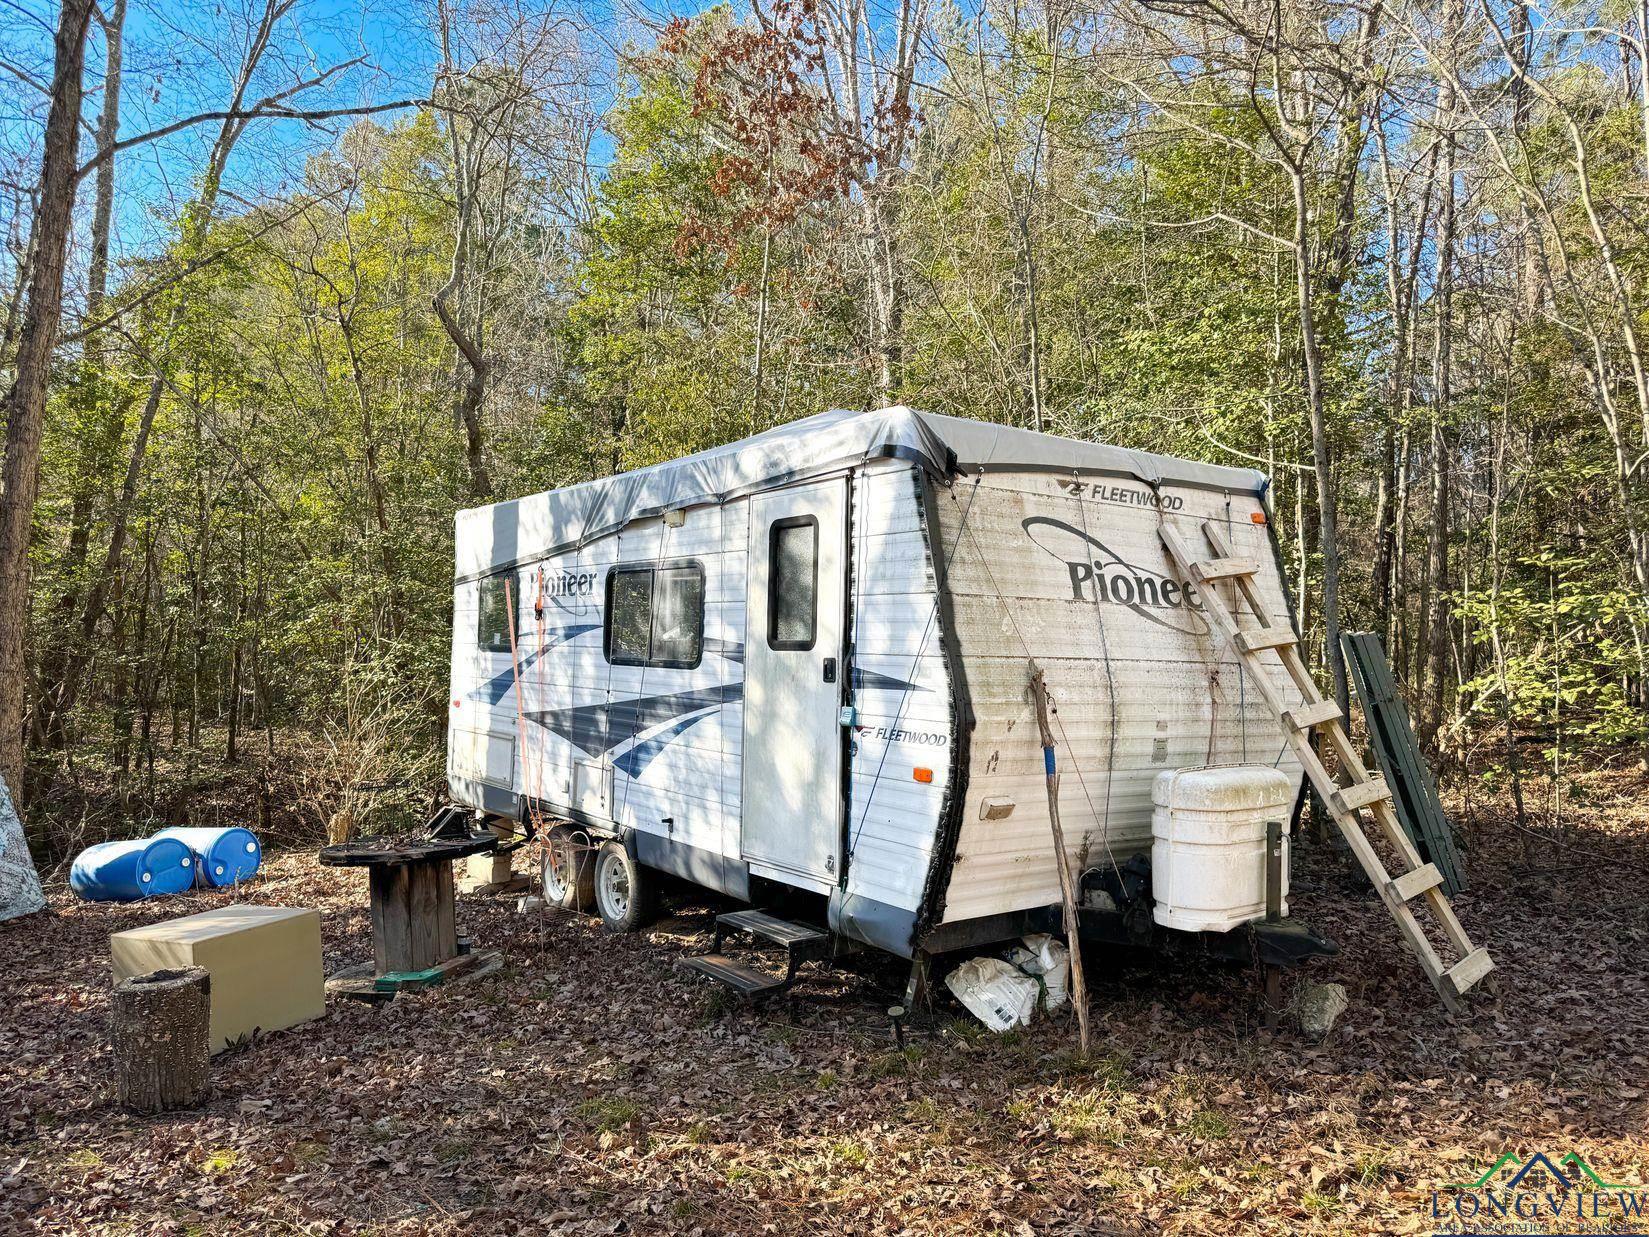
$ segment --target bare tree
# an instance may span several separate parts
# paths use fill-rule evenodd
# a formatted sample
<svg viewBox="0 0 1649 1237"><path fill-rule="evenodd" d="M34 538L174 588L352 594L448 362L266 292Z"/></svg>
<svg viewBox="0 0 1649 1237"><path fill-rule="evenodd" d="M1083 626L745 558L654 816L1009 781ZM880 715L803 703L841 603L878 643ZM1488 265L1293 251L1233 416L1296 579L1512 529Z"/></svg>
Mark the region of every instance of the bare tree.
<svg viewBox="0 0 1649 1237"><path fill-rule="evenodd" d="M38 491L42 429L51 364L62 312L65 270L74 204L86 34L93 0L64 0L54 40L54 68L34 224L33 257L17 353L15 382L5 401L6 420L5 453L0 469L0 774L23 798L23 714L27 679L24 659L29 596L29 553L34 505Z"/></svg>
<svg viewBox="0 0 1649 1237"><path fill-rule="evenodd" d="M558 10L502 0L436 0L435 18L442 53L436 88L449 150L455 229L448 279L432 298L432 307L456 351L454 414L464 434L471 495L490 499L494 491L482 414L486 394L506 360L498 337L507 297L522 288L521 271L542 269L523 236L523 223L541 218L534 208L558 196L558 187L583 179L585 165L581 58L575 24Z"/></svg>

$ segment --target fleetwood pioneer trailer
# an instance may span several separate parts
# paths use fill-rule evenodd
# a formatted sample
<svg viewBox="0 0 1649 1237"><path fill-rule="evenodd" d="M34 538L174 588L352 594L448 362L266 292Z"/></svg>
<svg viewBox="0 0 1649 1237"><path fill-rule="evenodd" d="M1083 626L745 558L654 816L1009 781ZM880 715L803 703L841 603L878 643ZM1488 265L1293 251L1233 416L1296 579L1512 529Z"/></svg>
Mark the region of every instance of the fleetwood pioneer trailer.
<svg viewBox="0 0 1649 1237"><path fill-rule="evenodd" d="M790 889L815 895L820 921L835 936L912 957L1019 936L1060 904L1041 747L1027 683L1033 662L1044 671L1061 759L1060 810L1071 861L1118 906L1152 847L1153 782L1164 770L1235 763L1281 770L1291 808L1301 766L1252 681L1209 623L1201 590L1169 562L1160 530L1219 522L1233 549L1259 565L1253 581L1274 614L1291 614L1266 512L1264 475L896 407L867 413L828 412L680 460L458 514L448 780L456 802L502 818L554 818L545 894L566 903L588 895L612 928L640 924L656 869L750 902ZM1287 702L1301 696L1277 665L1270 686Z"/></svg>

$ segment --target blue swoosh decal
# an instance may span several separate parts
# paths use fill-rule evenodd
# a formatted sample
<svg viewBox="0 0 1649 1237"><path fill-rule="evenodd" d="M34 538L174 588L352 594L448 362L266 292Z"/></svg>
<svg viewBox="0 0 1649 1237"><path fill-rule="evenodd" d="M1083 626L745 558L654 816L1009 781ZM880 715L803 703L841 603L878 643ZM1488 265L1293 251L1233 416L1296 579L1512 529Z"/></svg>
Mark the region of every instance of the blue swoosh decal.
<svg viewBox="0 0 1649 1237"><path fill-rule="evenodd" d="M665 730L653 735L632 747L626 754L614 760L614 766L634 779L638 779L644 770L669 744L696 724L715 715L715 709L700 712L684 718Z"/></svg>
<svg viewBox="0 0 1649 1237"><path fill-rule="evenodd" d="M743 699L743 683L733 683L703 689L589 705L527 713L524 717L541 725L590 756L597 757L644 732L689 714Z"/></svg>
<svg viewBox="0 0 1649 1237"><path fill-rule="evenodd" d="M855 689L930 691L934 689L871 670L855 667L853 673Z"/></svg>
<svg viewBox="0 0 1649 1237"><path fill-rule="evenodd" d="M600 629L598 623L570 626L546 632L546 643L520 661L520 669L524 671L551 649L568 642L588 632ZM516 666L512 666L470 693L468 698L494 705L501 703L513 687L516 679Z"/></svg>

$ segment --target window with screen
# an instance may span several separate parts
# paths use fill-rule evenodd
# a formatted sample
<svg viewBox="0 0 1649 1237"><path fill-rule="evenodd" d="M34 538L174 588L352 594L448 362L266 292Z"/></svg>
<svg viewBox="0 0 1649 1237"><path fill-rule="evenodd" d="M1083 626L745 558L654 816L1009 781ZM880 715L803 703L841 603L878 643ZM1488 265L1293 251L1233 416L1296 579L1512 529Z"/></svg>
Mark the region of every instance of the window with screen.
<svg viewBox="0 0 1649 1237"><path fill-rule="evenodd" d="M818 525L815 517L805 516L776 521L770 528L768 586L768 645L775 650L807 650L813 648L816 639L817 613Z"/></svg>
<svg viewBox="0 0 1649 1237"><path fill-rule="evenodd" d="M615 567L608 575L605 638L607 658L611 664L693 669L701 662L704 624L705 580L702 564L694 562L653 567Z"/></svg>
<svg viewBox="0 0 1649 1237"><path fill-rule="evenodd" d="M481 650L498 653L509 653L511 649L511 602L517 595L517 586L509 573L483 578L479 583L479 596L477 642Z"/></svg>

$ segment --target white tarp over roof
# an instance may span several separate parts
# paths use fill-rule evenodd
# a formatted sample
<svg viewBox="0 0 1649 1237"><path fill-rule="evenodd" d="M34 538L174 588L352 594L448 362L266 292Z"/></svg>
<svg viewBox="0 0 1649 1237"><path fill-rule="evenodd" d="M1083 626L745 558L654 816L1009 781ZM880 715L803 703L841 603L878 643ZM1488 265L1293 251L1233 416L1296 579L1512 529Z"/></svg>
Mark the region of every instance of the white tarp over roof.
<svg viewBox="0 0 1649 1237"><path fill-rule="evenodd" d="M702 504L712 503L884 457L904 458L941 477L953 469L1046 469L1071 474L1129 476L1152 485L1180 485L1242 493L1259 493L1265 477L1255 470L1225 467L1039 433L1015 427L921 412L899 406L868 412L829 411L693 455L567 488L457 513L456 576L460 582L584 544L639 519Z"/></svg>

